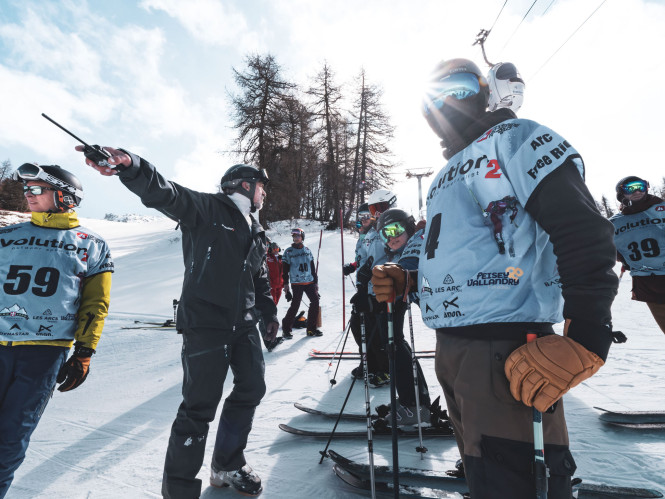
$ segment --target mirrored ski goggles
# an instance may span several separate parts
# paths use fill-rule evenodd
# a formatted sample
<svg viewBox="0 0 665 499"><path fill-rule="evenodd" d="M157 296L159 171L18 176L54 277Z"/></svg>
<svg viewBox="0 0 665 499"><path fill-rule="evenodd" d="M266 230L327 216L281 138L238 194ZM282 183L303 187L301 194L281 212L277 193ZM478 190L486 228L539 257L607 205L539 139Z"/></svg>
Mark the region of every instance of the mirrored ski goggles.
<svg viewBox="0 0 665 499"><path fill-rule="evenodd" d="M377 213L382 213L388 210L396 200L394 196L390 201L386 201L373 204L369 206L370 213L375 217Z"/></svg>
<svg viewBox="0 0 665 499"><path fill-rule="evenodd" d="M372 217L370 212L362 212L358 214L356 223L356 227L359 228L361 227L363 222L365 222L369 220L371 220Z"/></svg>
<svg viewBox="0 0 665 499"><path fill-rule="evenodd" d="M297 230L295 230L291 232L291 235L294 236L302 237L302 235L301 231Z"/></svg>
<svg viewBox="0 0 665 499"><path fill-rule="evenodd" d="M380 235L383 241L387 243L390 238L395 238L400 236L406 231L406 227L402 223L398 222L394 222L383 227L380 231Z"/></svg>
<svg viewBox="0 0 665 499"><path fill-rule="evenodd" d="M625 184L620 187L624 194L632 194L636 192L646 192L648 188L647 182L641 180L639 181L633 181Z"/></svg>
<svg viewBox="0 0 665 499"><path fill-rule="evenodd" d="M36 195L34 196L40 195L45 191L56 191L56 189L51 188L47 187L39 186L34 185L32 186L23 185L23 191L25 195L28 191L33 195Z"/></svg>
<svg viewBox="0 0 665 499"><path fill-rule="evenodd" d="M14 180L45 180L48 175L40 166L35 164L29 163L25 163L18 167L18 169L14 172L13 177Z"/></svg>
<svg viewBox="0 0 665 499"><path fill-rule="evenodd" d="M462 100L474 96L480 92L480 85L478 77L474 74L470 73L457 73L443 78L434 84L428 91L430 104L425 104L429 107L434 107L438 109L442 108L447 97L452 97L458 100Z"/></svg>

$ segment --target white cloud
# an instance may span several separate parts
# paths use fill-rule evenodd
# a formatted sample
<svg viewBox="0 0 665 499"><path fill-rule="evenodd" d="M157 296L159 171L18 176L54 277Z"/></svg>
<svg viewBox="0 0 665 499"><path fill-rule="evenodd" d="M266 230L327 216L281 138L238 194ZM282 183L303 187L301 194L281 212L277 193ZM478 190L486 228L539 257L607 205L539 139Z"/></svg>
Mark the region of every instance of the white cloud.
<svg viewBox="0 0 665 499"><path fill-rule="evenodd" d="M185 2L177 0L143 0L139 5L146 10L162 10L170 16L178 20L193 37L200 40L206 44L235 47L241 51L256 50L260 49L257 35L249 29L247 20L242 12L229 3L218 0L189 0Z"/></svg>

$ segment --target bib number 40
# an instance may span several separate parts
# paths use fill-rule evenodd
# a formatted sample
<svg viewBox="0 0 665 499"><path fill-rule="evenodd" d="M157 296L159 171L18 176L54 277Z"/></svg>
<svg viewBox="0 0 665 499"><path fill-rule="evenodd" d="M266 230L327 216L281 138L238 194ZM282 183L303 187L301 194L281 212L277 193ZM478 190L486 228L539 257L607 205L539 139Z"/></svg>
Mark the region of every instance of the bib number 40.
<svg viewBox="0 0 665 499"><path fill-rule="evenodd" d="M7 295L21 295L31 290L34 295L41 297L48 297L53 295L57 290L59 279L59 272L56 268L44 267L36 269L33 277L33 266L11 265L7 274L3 289Z"/></svg>

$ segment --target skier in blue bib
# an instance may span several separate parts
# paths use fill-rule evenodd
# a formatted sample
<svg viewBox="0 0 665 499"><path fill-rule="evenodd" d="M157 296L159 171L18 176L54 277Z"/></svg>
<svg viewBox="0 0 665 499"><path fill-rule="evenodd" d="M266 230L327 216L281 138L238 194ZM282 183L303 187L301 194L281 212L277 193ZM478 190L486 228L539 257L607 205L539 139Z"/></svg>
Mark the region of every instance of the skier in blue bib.
<svg viewBox="0 0 665 499"><path fill-rule="evenodd" d="M299 228L293 228L292 233L293 244L285 250L282 258L283 266L283 277L285 292L285 300L292 302L282 322L283 338L292 339L292 328L302 299L303 293L307 295L310 303L307 317L306 336L315 337L324 335L317 327L319 307L318 278L312 253L304 244L305 232ZM289 282L293 291L289 290Z"/></svg>
<svg viewBox="0 0 665 499"><path fill-rule="evenodd" d="M634 175L621 179L616 186L616 197L621 204L619 213L610 218L615 230L615 241L617 248L617 258L625 268L629 269L632 277L632 299L646 303L661 330L665 333L665 201L659 197L648 194L649 182Z"/></svg>
<svg viewBox="0 0 665 499"><path fill-rule="evenodd" d="M489 91L486 79L474 63L465 59L442 61L433 72L423 107L425 119L439 137L448 163L438 172L427 193L427 225L417 271L407 271L398 265L375 266L372 274L377 300L386 301L411 290L418 290L423 321L437 332L436 373L443 390L472 498L533 499L537 487L531 470L534 457L533 410L552 411L543 415L545 458L549 471L549 499L569 499L575 464L570 452L562 398L564 393L595 373L604 363L613 339L610 308L617 291L617 276L612 272L616 255L611 224L599 213L584 181L584 162L573 146L556 132L533 121L520 119L506 106L488 112ZM501 200L510 201L502 215L502 240L505 252L498 243L497 226L488 218L486 208ZM554 334L551 324L565 320L563 336ZM527 332L537 334L535 341L526 343ZM512 230L509 238L503 237L508 226Z"/></svg>
<svg viewBox="0 0 665 499"><path fill-rule="evenodd" d="M80 224L75 210L84 197L79 178L57 165L39 165L27 163L20 166L15 173L15 180L21 180L28 205L32 212L30 222L16 224L0 229L0 280L3 290L0 306L0 499L5 497L16 470L24 459L31 435L35 429L57 383L61 383L57 390L64 392L75 389L83 383L89 374L91 358L97 347L108 311L113 265L109 248L103 238ZM65 360L73 343L73 356Z"/></svg>

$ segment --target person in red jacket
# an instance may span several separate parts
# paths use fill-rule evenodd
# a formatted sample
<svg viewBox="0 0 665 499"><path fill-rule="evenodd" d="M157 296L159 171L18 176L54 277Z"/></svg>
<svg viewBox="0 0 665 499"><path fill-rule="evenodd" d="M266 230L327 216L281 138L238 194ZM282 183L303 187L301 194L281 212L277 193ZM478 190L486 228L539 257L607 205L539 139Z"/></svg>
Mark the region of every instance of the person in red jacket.
<svg viewBox="0 0 665 499"><path fill-rule="evenodd" d="M283 268L282 261L282 257L279 253L280 249L279 245L275 242L271 242L268 247L267 258L267 262L271 291L271 295L276 305L279 301L283 288L283 279L282 274Z"/></svg>

